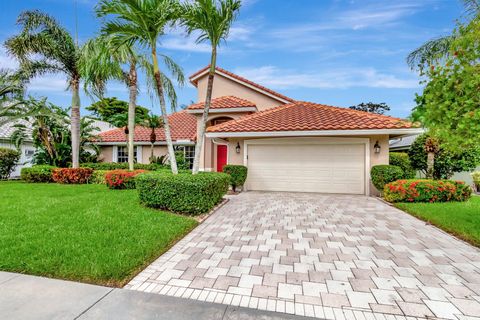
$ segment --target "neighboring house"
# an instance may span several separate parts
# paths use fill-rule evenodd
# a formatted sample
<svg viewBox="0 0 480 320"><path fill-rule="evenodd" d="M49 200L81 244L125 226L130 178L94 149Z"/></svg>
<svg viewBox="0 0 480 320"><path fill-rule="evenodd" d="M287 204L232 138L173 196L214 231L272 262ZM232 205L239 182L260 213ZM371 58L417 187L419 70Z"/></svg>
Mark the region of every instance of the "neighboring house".
<svg viewBox="0 0 480 320"><path fill-rule="evenodd" d="M15 124L22 124L27 126L27 137L22 143L19 149L21 156L17 166L15 168L11 175L12 178L19 177L20 175L21 168L30 166L33 164L31 163L35 149L31 135L31 127L30 123L24 120L19 120L12 123L8 123L0 127L0 147L8 148L17 150L11 138L12 133L16 130Z"/></svg>
<svg viewBox="0 0 480 320"><path fill-rule="evenodd" d="M212 104L207 125L207 132L201 157L201 171L221 171L225 164L247 165L248 176L245 188L251 190L307 192L369 194L376 192L371 184L369 172L372 165L388 164L389 140L393 138L420 133L422 129L414 128L411 123L397 118L308 102L297 101L223 69L217 67L215 79ZM175 149L184 150L188 160L193 159L197 125L201 120L206 91L208 72L208 66L191 76L190 81L198 90L198 103L189 106L186 110L172 114L169 118ZM105 161L126 161L125 146L125 136L122 128L100 134L102 141L98 143L102 148L101 155ZM137 162L148 163L150 129L137 127L135 134ZM155 150L156 155L167 154L163 129L157 129L158 140Z"/></svg>
<svg viewBox="0 0 480 320"><path fill-rule="evenodd" d="M391 152L408 152L410 147L418 136L418 134L413 135L391 139L389 144ZM457 180L464 181L468 184L473 185L473 180L470 172L460 172L454 174L452 178L453 180ZM423 178L426 176L420 172L418 172L418 176ZM480 171L480 166L475 170L476 171Z"/></svg>

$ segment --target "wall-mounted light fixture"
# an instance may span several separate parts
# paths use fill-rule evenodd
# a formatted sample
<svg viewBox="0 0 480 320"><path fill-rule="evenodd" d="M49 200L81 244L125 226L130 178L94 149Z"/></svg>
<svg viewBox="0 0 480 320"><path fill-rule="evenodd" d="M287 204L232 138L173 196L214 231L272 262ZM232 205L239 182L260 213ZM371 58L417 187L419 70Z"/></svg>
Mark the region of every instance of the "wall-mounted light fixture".
<svg viewBox="0 0 480 320"><path fill-rule="evenodd" d="M374 151L376 154L380 153L381 149L381 147L378 141L377 140L374 146Z"/></svg>
<svg viewBox="0 0 480 320"><path fill-rule="evenodd" d="M239 143L238 141L235 149L237 154L239 154L241 150L241 148Z"/></svg>

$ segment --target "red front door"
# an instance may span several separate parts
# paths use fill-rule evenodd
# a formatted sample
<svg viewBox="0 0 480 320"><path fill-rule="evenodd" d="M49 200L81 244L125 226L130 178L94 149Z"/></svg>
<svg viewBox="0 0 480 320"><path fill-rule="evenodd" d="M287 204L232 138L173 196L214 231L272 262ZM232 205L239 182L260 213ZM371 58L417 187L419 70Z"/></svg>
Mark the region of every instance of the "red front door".
<svg viewBox="0 0 480 320"><path fill-rule="evenodd" d="M227 163L227 151L228 149L226 145L217 145L217 172L222 172L223 170L224 165L228 164Z"/></svg>

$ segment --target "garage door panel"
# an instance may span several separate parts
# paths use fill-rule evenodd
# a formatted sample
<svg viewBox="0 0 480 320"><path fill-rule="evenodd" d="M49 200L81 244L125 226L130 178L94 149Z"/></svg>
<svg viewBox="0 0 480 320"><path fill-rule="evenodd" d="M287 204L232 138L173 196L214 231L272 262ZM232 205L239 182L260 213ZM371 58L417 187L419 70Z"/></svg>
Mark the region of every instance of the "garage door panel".
<svg viewBox="0 0 480 320"><path fill-rule="evenodd" d="M322 144L302 145L263 144L259 145L248 145L248 164L249 170L247 182L247 189L254 190L287 191L333 193L344 193L363 194L365 186L365 157L363 144L342 145Z"/></svg>

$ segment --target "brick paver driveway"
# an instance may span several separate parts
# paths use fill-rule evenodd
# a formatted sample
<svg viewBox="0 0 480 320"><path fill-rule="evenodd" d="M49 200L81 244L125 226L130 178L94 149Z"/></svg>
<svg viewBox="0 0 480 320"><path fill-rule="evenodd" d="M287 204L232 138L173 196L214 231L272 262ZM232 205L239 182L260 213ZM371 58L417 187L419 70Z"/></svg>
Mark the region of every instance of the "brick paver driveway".
<svg viewBox="0 0 480 320"><path fill-rule="evenodd" d="M405 319L409 317L423 318L480 319L480 251L412 217L373 198L353 196L288 193L270 193L248 192L234 197L185 238L131 281L126 287L131 289L214 302L331 319Z"/></svg>

